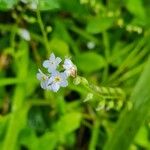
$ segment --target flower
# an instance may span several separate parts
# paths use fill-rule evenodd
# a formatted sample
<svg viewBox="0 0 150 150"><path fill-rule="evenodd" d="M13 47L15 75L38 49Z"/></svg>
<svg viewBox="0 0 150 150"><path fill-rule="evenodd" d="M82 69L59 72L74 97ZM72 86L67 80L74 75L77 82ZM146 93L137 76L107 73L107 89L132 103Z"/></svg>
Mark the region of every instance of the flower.
<svg viewBox="0 0 150 150"><path fill-rule="evenodd" d="M41 81L41 86L43 89L47 89L48 83L48 79L50 78L46 75L39 69L39 72L37 74L37 79Z"/></svg>
<svg viewBox="0 0 150 150"><path fill-rule="evenodd" d="M66 73L62 72L60 72L56 71L52 73L51 76L48 81L48 89L53 91L56 92L58 91L60 87L66 87L68 84L67 77Z"/></svg>
<svg viewBox="0 0 150 150"><path fill-rule="evenodd" d="M59 57L57 57L53 54L55 53L51 53L51 54L48 60L45 60L43 63L43 67L47 68L47 69L50 74L44 74L39 68L39 73L37 73L37 77L41 82L41 87L44 89L50 90L54 92L57 92L60 88L61 87L66 87L68 86L68 82L67 80L69 76L77 77L77 68L72 62L69 58L66 58L63 65L60 65L60 62L63 60ZM77 84L81 83L80 82L79 80ZM57 71L57 67L59 67L58 69ZM59 68L62 67L64 68Z"/></svg>
<svg viewBox="0 0 150 150"><path fill-rule="evenodd" d="M71 60L67 58L68 59L65 59L63 66L65 70L65 72L67 76L71 76L75 77L77 72L77 67L73 64Z"/></svg>
<svg viewBox="0 0 150 150"><path fill-rule="evenodd" d="M50 56L49 60L45 60L43 63L43 67L47 68L49 73L51 73L56 70L56 69L61 61L62 61L61 58L57 57L56 58L53 52Z"/></svg>
<svg viewBox="0 0 150 150"><path fill-rule="evenodd" d="M29 31L25 29L19 29L19 31L18 31L20 36L25 40L28 41L32 40L31 39Z"/></svg>

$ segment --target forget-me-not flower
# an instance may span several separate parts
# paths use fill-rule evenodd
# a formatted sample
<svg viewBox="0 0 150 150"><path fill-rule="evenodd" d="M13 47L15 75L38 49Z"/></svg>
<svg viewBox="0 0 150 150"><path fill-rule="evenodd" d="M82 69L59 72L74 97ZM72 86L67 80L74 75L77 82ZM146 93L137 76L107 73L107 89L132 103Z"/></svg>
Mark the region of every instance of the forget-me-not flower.
<svg viewBox="0 0 150 150"><path fill-rule="evenodd" d="M75 77L77 72L77 68L72 62L69 58L66 58L64 62L63 66L65 70L65 72L67 76L71 76Z"/></svg>
<svg viewBox="0 0 150 150"><path fill-rule="evenodd" d="M57 92L60 88L61 87L67 87L68 85L68 81L66 80L70 77L68 76L76 77L77 72L77 68L72 62L69 58L67 58L65 59L63 64L61 66L60 64L62 60L60 57L55 57L54 53L51 53L51 54L48 60L45 60L43 63L43 67L47 68L47 69L49 73L48 74L44 74L39 68L39 73L37 73L37 79L41 81L41 86L43 89L50 90L54 92Z"/></svg>
<svg viewBox="0 0 150 150"><path fill-rule="evenodd" d="M53 52L50 56L49 60L45 60L43 63L43 66L48 69L48 72L51 73L56 70L56 69L61 61L62 61L61 58L57 57L56 58Z"/></svg>
<svg viewBox="0 0 150 150"><path fill-rule="evenodd" d="M60 87L66 87L68 84L67 77L66 73L62 72L54 71L51 75L51 76L48 81L48 85L47 89L51 90L55 92L57 92L58 91Z"/></svg>
<svg viewBox="0 0 150 150"><path fill-rule="evenodd" d="M48 83L48 79L50 78L46 75L39 69L39 72L37 74L37 79L41 81L41 86L43 89L47 89Z"/></svg>

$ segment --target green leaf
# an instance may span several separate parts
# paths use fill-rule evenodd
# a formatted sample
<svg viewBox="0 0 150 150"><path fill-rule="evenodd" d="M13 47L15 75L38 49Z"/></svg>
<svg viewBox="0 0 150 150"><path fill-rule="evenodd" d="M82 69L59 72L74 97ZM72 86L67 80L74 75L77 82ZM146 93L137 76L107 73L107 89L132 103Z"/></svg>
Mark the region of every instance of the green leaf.
<svg viewBox="0 0 150 150"><path fill-rule="evenodd" d="M36 63L31 61L29 64L30 66L29 74L30 74L27 79L26 82L26 87L28 91L26 94L29 96L30 95L32 95L35 90L37 85L39 86L39 83L36 77L37 71L37 66L34 64Z"/></svg>
<svg viewBox="0 0 150 150"><path fill-rule="evenodd" d="M18 3L18 0L0 0L0 10L3 10L12 9L14 5Z"/></svg>
<svg viewBox="0 0 150 150"><path fill-rule="evenodd" d="M19 140L20 144L25 145L28 149L33 150L53 150L55 147L57 142L57 138L58 139L56 134L53 132L47 132L42 136L38 138L35 133L31 128L24 128L21 133L20 139Z"/></svg>
<svg viewBox="0 0 150 150"><path fill-rule="evenodd" d="M150 72L150 58L149 61L148 61L144 71L131 96L131 100L133 104L133 108L130 111L126 109L122 114L111 137L106 144L104 150L127 150L132 143L136 134L141 126L147 118L150 106L150 80L149 76Z"/></svg>
<svg viewBox="0 0 150 150"><path fill-rule="evenodd" d="M79 15L77 16L81 15L79 16L87 15L88 11L88 9L83 5L81 5L79 0L59 0L59 1L62 11L65 11L71 13L75 15Z"/></svg>
<svg viewBox="0 0 150 150"><path fill-rule="evenodd" d="M49 45L52 51L54 51L56 54L60 55L65 56L69 55L69 48L68 44L64 41L58 38L55 38L55 37L50 41Z"/></svg>
<svg viewBox="0 0 150 150"><path fill-rule="evenodd" d="M38 0L40 1L36 0L22 0L26 3L24 4L29 4L29 5L31 9L35 9L37 5L38 9L39 7L39 10L44 11L50 10L57 9L60 7L58 1L59 0ZM33 8L34 6L35 8Z"/></svg>
<svg viewBox="0 0 150 150"><path fill-rule="evenodd" d="M26 128L22 128L24 129L20 132L19 139L19 143L20 145L24 145L25 146L31 150L36 150L38 146L37 144L38 142L38 138L37 138L35 133L33 129L32 131L32 128L24 127Z"/></svg>
<svg viewBox="0 0 150 150"><path fill-rule="evenodd" d="M142 126L139 131L135 138L135 143L136 143L141 146L143 147L147 147L150 146L150 144L148 138L148 128L147 130L145 126Z"/></svg>
<svg viewBox="0 0 150 150"><path fill-rule="evenodd" d="M65 135L70 133L79 128L81 120L81 113L77 112L72 112L70 113L69 113L63 116L62 117L58 122L56 125L56 130L59 135L57 136ZM63 126L63 131L62 129Z"/></svg>
<svg viewBox="0 0 150 150"><path fill-rule="evenodd" d="M26 95L25 84L21 84L20 82L15 88L11 110L11 114L8 126L4 140L3 146L2 150L15 150L17 145L18 136L21 130L24 126L26 122L26 116L29 108L28 105L25 105L24 102ZM17 69L16 67L17 73L17 77L21 80L27 78L28 68L28 62L29 58L28 51L28 46L26 42L24 41L20 41L22 42L18 43L18 50L16 54L18 54L18 56L16 56L16 63Z"/></svg>
<svg viewBox="0 0 150 150"><path fill-rule="evenodd" d="M35 150L43 150L41 149L46 150L53 150L54 149L56 145L58 140L57 135L53 132L48 132L44 134L39 140L39 144L38 149Z"/></svg>
<svg viewBox="0 0 150 150"><path fill-rule="evenodd" d="M143 7L143 0L127 0L126 5L128 10L134 15L139 18L144 19L146 17L144 5Z"/></svg>
<svg viewBox="0 0 150 150"><path fill-rule="evenodd" d="M111 27L112 27L113 23L113 20L115 19L111 18L104 18L97 16L99 17L95 17L91 18L87 24L86 31L87 29L87 32L95 34L100 33L107 30Z"/></svg>
<svg viewBox="0 0 150 150"><path fill-rule="evenodd" d="M39 2L38 6L39 4L39 9L42 10L47 10L58 9L60 7L58 1L56 0L43 0L39 1Z"/></svg>
<svg viewBox="0 0 150 150"><path fill-rule="evenodd" d="M8 115L6 116L2 117L4 116L0 116L0 139L3 139L4 138L4 134L7 126L9 117L11 116Z"/></svg>
<svg viewBox="0 0 150 150"><path fill-rule="evenodd" d="M91 73L98 70L102 68L106 65L106 63L103 57L100 55L96 53L92 52L88 52L81 54L76 56L76 57L75 61L78 68L82 71L86 73Z"/></svg>

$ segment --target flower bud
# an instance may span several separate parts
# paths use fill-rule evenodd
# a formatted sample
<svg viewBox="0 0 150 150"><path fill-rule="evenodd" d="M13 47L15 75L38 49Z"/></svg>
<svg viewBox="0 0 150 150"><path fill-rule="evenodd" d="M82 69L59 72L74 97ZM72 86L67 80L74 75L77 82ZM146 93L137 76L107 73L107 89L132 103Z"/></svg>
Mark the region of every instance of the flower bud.
<svg viewBox="0 0 150 150"><path fill-rule="evenodd" d="M86 98L85 98L83 102L86 102L93 99L93 94L92 93L88 93Z"/></svg>
<svg viewBox="0 0 150 150"><path fill-rule="evenodd" d="M98 108L97 106L96 111L100 111L100 110L104 109L104 108L106 104L105 100L103 98L98 104Z"/></svg>
<svg viewBox="0 0 150 150"><path fill-rule="evenodd" d="M73 81L73 82L75 85L79 85L81 83L81 79L78 75Z"/></svg>

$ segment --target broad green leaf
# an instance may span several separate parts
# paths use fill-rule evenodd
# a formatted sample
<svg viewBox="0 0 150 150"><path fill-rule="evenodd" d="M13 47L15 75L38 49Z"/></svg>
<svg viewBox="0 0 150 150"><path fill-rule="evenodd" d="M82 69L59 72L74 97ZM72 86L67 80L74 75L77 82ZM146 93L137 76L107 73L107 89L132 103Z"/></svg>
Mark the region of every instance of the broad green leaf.
<svg viewBox="0 0 150 150"><path fill-rule="evenodd" d="M26 83L26 87L28 91L27 95L30 96L28 95L32 95L35 90L37 85L39 86L39 83L36 77L37 71L37 66L34 64L36 63L31 61L30 63L30 67L29 74L30 74L27 78Z"/></svg>
<svg viewBox="0 0 150 150"><path fill-rule="evenodd" d="M132 143L136 134L141 126L147 118L150 106L150 80L149 76L150 72L150 59L149 59L146 66L144 71L141 76L130 98L133 104L133 108L130 111L126 109L122 114L111 137L106 144L104 150L127 150Z"/></svg>
<svg viewBox="0 0 150 150"><path fill-rule="evenodd" d="M39 138L39 142L38 149L35 150L52 150L56 147L58 140L57 134L54 133L56 132L49 132L45 133L42 137Z"/></svg>
<svg viewBox="0 0 150 150"><path fill-rule="evenodd" d="M64 41L58 38L54 38L50 41L49 45L51 50L52 51L59 55L65 56L69 55L69 48L68 44Z"/></svg>
<svg viewBox="0 0 150 150"><path fill-rule="evenodd" d="M145 126L142 126L139 131L135 138L134 142L135 140L135 144L136 143L141 146L144 147L149 147L150 149L149 145L150 146L149 140L148 137L148 128L147 130Z"/></svg>
<svg viewBox="0 0 150 150"><path fill-rule="evenodd" d="M111 27L112 27L114 19L112 18L107 18L99 17L100 16L91 18L87 24L86 30L87 32L95 34L100 33L107 30Z"/></svg>
<svg viewBox="0 0 150 150"><path fill-rule="evenodd" d="M17 145L18 136L22 127L23 127L26 121L26 114L28 110L28 109L27 105L24 105L24 101L26 96L25 84L21 84L20 82L15 88L12 105L11 110L11 114L9 122L8 127L4 141L2 150L15 150ZM27 78L28 60L29 56L28 55L28 47L26 42L24 41L20 41L22 42L18 43L18 53L21 54L17 56L16 59L16 63L17 77L22 80L26 78Z"/></svg>
<svg viewBox="0 0 150 150"><path fill-rule="evenodd" d="M58 1L56 0L43 0L39 1L39 2L38 6L39 4L39 9L42 10L47 10L58 9L60 7Z"/></svg>
<svg viewBox="0 0 150 150"><path fill-rule="evenodd" d="M78 68L82 71L86 73L91 73L98 70L102 68L106 65L106 62L102 56L96 53L92 52L86 52L82 54L81 52L81 54L76 56L75 61Z"/></svg>
<svg viewBox="0 0 150 150"><path fill-rule="evenodd" d="M0 140L4 138L4 134L8 123L8 120L10 116L8 115L6 116L2 117L4 116L0 116Z"/></svg>
<svg viewBox="0 0 150 150"><path fill-rule="evenodd" d="M60 8L59 7L59 5L58 0L37 0L39 1L35 0L22 0L25 4L29 4L29 6L32 10L32 7L34 10L37 6L39 9L39 10L44 11L56 9Z"/></svg>
<svg viewBox="0 0 150 150"><path fill-rule="evenodd" d="M57 143L57 139L58 140L56 133L55 135L55 132L47 132L43 135L41 137L37 137L34 131L30 128L24 128L21 133L19 141L21 142L19 143L25 145L28 149L33 150L53 150L55 147Z"/></svg>
<svg viewBox="0 0 150 150"><path fill-rule="evenodd" d="M18 3L18 0L0 0L0 10L3 10L12 9L14 5Z"/></svg>
<svg viewBox="0 0 150 150"><path fill-rule="evenodd" d="M20 145L24 145L25 146L31 150L36 150L38 146L37 142L38 144L38 139L34 131L33 129L32 131L32 128L25 127L25 129L24 127L20 133L19 138L19 143Z"/></svg>
<svg viewBox="0 0 150 150"><path fill-rule="evenodd" d="M144 5L143 7L143 0L127 0L126 5L128 10L134 15L139 18L144 19L146 17Z"/></svg>
<svg viewBox="0 0 150 150"><path fill-rule="evenodd" d="M73 14L75 15L79 15L82 16L88 13L88 9L83 5L81 5L79 0L58 0L61 8L62 10Z"/></svg>
<svg viewBox="0 0 150 150"><path fill-rule="evenodd" d="M77 112L72 112L67 114L63 116L62 116L56 125L55 128L60 137L68 134L74 131L79 128L81 120L81 113ZM62 128L63 126L63 130Z"/></svg>

